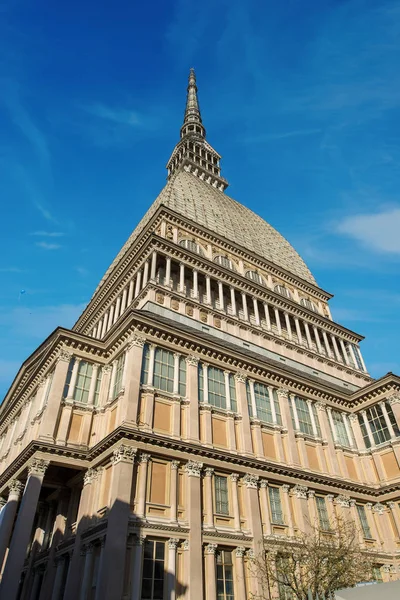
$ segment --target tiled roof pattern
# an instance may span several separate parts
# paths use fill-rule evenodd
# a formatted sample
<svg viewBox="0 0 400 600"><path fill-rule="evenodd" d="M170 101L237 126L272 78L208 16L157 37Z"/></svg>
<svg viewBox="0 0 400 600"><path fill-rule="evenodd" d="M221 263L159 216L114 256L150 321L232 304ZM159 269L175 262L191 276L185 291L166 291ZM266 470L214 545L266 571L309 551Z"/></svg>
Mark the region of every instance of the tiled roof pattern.
<svg viewBox="0 0 400 600"><path fill-rule="evenodd" d="M269 224L251 210L217 189L193 175L183 170L179 170L166 185L133 232L111 265L100 284L105 280L110 272L119 261L141 232L159 207L163 205L192 221L239 245L311 283L315 284L315 280L310 271L302 259L287 240Z"/></svg>

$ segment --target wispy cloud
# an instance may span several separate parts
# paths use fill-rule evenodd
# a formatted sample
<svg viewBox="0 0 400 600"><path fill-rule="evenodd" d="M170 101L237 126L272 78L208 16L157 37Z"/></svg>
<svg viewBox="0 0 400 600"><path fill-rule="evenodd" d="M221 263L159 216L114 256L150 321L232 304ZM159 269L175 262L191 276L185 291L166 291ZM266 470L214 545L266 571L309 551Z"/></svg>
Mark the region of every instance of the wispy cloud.
<svg viewBox="0 0 400 600"><path fill-rule="evenodd" d="M48 243L44 241L39 241L41 242L36 242L36 246L41 248L45 250L50 250L48 251L60 249L62 246L58 244L52 243Z"/></svg>
<svg viewBox="0 0 400 600"><path fill-rule="evenodd" d="M337 233L346 235L366 246L371 250L395 254L400 254L400 208L394 208L371 214L361 214L347 217L337 225Z"/></svg>
<svg viewBox="0 0 400 600"><path fill-rule="evenodd" d="M137 127L143 126L146 121L142 115L135 111L119 107L112 107L101 104L91 104L93 105L84 106L83 109L92 116L119 124L127 125Z"/></svg>
<svg viewBox="0 0 400 600"><path fill-rule="evenodd" d="M76 266L78 267L75 267L76 272L82 277L86 277L89 273L88 269L85 269L87 268L80 266Z"/></svg>
<svg viewBox="0 0 400 600"><path fill-rule="evenodd" d="M258 135L250 136L246 137L244 141L247 143L261 143L265 142L274 141L284 140L290 138L315 135L322 133L321 129L314 128L314 129L297 130L282 132L273 133L269 133Z"/></svg>
<svg viewBox="0 0 400 600"><path fill-rule="evenodd" d="M30 235L34 236L43 237L47 237L54 238L63 237L65 234L62 232L57 232L39 231L34 231L36 232L32 232Z"/></svg>
<svg viewBox="0 0 400 600"><path fill-rule="evenodd" d="M57 221L50 211L39 202L38 201L34 201L33 203L34 205L41 214L43 218L52 223L57 224Z"/></svg>
<svg viewBox="0 0 400 600"><path fill-rule="evenodd" d="M0 273L23 273L24 271L24 270L17 267L12 267L0 267Z"/></svg>

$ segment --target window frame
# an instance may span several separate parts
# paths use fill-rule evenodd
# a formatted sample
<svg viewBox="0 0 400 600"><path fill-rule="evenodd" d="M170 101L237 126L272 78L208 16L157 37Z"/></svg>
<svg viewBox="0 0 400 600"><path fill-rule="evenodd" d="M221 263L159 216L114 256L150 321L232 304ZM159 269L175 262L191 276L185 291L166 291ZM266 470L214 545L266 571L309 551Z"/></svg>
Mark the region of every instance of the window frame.
<svg viewBox="0 0 400 600"><path fill-rule="evenodd" d="M165 540L155 539L146 539L144 543L142 566L140 596L141 600L163 600L164 596L166 577L165 579L166 561L166 544ZM151 582L150 588L150 596L143 596L143 584L145 579ZM162 595L154 596L155 591L154 589L156 581L162 581ZM156 563L162 563L162 578L158 577L155 577L156 571ZM151 577L145 577L146 561L151 561ZM151 544L153 545L151 558L146 556L146 548ZM163 548L162 559L157 558L157 545Z"/></svg>
<svg viewBox="0 0 400 600"><path fill-rule="evenodd" d="M230 515L229 496L229 492L228 477L224 475L220 474L214 474L214 486L215 508L215 513L219 515L228 516ZM221 487L222 482L225 484Z"/></svg>

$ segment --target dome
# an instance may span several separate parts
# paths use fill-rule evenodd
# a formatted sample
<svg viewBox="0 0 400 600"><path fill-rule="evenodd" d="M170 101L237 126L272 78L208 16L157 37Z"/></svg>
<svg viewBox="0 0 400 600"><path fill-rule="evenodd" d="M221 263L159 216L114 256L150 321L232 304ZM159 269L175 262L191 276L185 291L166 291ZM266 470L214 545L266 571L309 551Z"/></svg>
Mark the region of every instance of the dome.
<svg viewBox="0 0 400 600"><path fill-rule="evenodd" d="M277 265L310 283L315 284L314 278L305 263L288 241L269 224L252 211L213 186L201 180L193 174L181 169L175 172L129 238L106 273L103 281L120 260L160 206L164 206L170 209L196 224L200 225L231 242L240 246Z"/></svg>

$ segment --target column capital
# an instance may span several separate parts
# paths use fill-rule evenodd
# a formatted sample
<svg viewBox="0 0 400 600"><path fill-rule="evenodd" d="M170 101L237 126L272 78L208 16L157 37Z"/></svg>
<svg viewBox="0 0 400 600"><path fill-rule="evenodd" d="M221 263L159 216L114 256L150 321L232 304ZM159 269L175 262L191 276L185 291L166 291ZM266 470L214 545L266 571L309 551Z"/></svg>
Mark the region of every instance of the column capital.
<svg viewBox="0 0 400 600"><path fill-rule="evenodd" d="M367 510L372 510L373 505L372 502L368 502L364 505Z"/></svg>
<svg viewBox="0 0 400 600"><path fill-rule="evenodd" d="M113 465L117 464L122 461L127 462L133 463L135 459L137 453L137 449L131 446L122 444L117 448L113 451L113 455L111 461Z"/></svg>
<svg viewBox="0 0 400 600"><path fill-rule="evenodd" d="M189 549L189 540L185 539L187 540L184 540L182 544L182 548L184 551L188 551Z"/></svg>
<svg viewBox="0 0 400 600"><path fill-rule="evenodd" d="M214 473L214 468L207 467L205 470L205 476L208 477L212 477Z"/></svg>
<svg viewBox="0 0 400 600"><path fill-rule="evenodd" d="M262 479L260 483L260 487L263 488L267 488L269 484L268 485L268 480L264 479Z"/></svg>
<svg viewBox="0 0 400 600"><path fill-rule="evenodd" d="M185 466L185 470L189 477L192 476L196 477L200 477L201 475L201 471L203 467L203 463L202 462L194 461L188 461Z"/></svg>
<svg viewBox="0 0 400 600"><path fill-rule="evenodd" d="M348 508L350 505L350 497L346 495L342 494L339 495L335 497L335 504L339 506Z"/></svg>
<svg viewBox="0 0 400 600"><path fill-rule="evenodd" d="M396 503L392 501L388 501L390 502L387 502L387 506L392 510L394 510L396 507Z"/></svg>
<svg viewBox="0 0 400 600"><path fill-rule="evenodd" d="M372 506L372 511L380 515L383 515L385 511L385 507L382 503L378 502Z"/></svg>
<svg viewBox="0 0 400 600"><path fill-rule="evenodd" d="M307 499L308 487L300 484L296 484L292 489L291 492L294 497L301 499Z"/></svg>
<svg viewBox="0 0 400 600"><path fill-rule="evenodd" d="M388 400L390 405L399 404L400 402L400 392L394 392L388 396L387 400Z"/></svg>
<svg viewBox="0 0 400 600"><path fill-rule="evenodd" d="M109 374L112 370L112 365L108 364L102 367L102 370L104 375Z"/></svg>
<svg viewBox="0 0 400 600"><path fill-rule="evenodd" d="M315 497L315 490L308 490L307 495L308 498L311 499Z"/></svg>
<svg viewBox="0 0 400 600"><path fill-rule="evenodd" d="M326 411L327 407L326 403L322 401L319 401L315 403L315 406L318 411Z"/></svg>
<svg viewBox="0 0 400 600"><path fill-rule="evenodd" d="M326 500L330 501L328 502L333 502L334 500L334 496L333 494L329 494L327 495L326 496Z"/></svg>
<svg viewBox="0 0 400 600"><path fill-rule="evenodd" d="M179 539L174 538L170 538L168 541L168 548L171 550L177 551L176 550L179 543Z"/></svg>
<svg viewBox="0 0 400 600"><path fill-rule="evenodd" d="M23 490L24 486L23 483L16 479L12 479L14 480L11 480L8 486L9 490L9 495L11 494L19 496Z"/></svg>
<svg viewBox="0 0 400 600"><path fill-rule="evenodd" d="M146 342L146 337L137 332L133 332L129 337L127 347L128 350L135 346L138 347L143 347Z"/></svg>
<svg viewBox="0 0 400 600"><path fill-rule="evenodd" d="M289 493L290 489L290 485L286 484L285 484L281 486L282 491L285 493Z"/></svg>
<svg viewBox="0 0 400 600"><path fill-rule="evenodd" d="M57 357L57 362L69 362L71 359L73 355L71 349L67 348L64 344L59 350ZM77 356L76 359L78 358Z"/></svg>
<svg viewBox="0 0 400 600"><path fill-rule="evenodd" d="M245 383L247 378L245 373L241 372L236 372L234 376L235 380L241 383Z"/></svg>
<svg viewBox="0 0 400 600"><path fill-rule="evenodd" d="M358 421L358 415L353 413L352 413L348 415L348 419L352 422L354 422Z"/></svg>
<svg viewBox="0 0 400 600"><path fill-rule="evenodd" d="M239 479L240 475L239 473L231 473L230 476L231 481L235 483L237 483Z"/></svg>
<svg viewBox="0 0 400 600"><path fill-rule="evenodd" d="M33 459L28 465L28 476L34 475L39 476L44 476L45 473L48 466L49 466L50 462L49 460L39 459Z"/></svg>
<svg viewBox="0 0 400 600"><path fill-rule="evenodd" d="M199 357L198 357L194 355L190 355L186 357L186 363L191 366L197 366L199 362Z"/></svg>
<svg viewBox="0 0 400 600"><path fill-rule="evenodd" d="M151 457L151 455L147 453L140 453L139 457L139 461L142 465L142 463L147 464L149 461Z"/></svg>
<svg viewBox="0 0 400 600"><path fill-rule="evenodd" d="M257 475L251 474L249 473L244 476L243 481L246 485L247 488L257 489L258 487L259 476Z"/></svg>
<svg viewBox="0 0 400 600"><path fill-rule="evenodd" d="M100 472L96 469L92 468L88 468L84 475L84 486L91 484L98 477L99 473Z"/></svg>
<svg viewBox="0 0 400 600"><path fill-rule="evenodd" d="M279 399L286 400L288 399L289 395L289 391L288 389L284 387L281 387L276 390Z"/></svg>
<svg viewBox="0 0 400 600"><path fill-rule="evenodd" d="M174 470L178 470L180 465L180 461L176 460L173 460L171 463L171 469Z"/></svg>
<svg viewBox="0 0 400 600"><path fill-rule="evenodd" d="M210 543L205 546L205 554L214 555L215 555L218 546L214 543Z"/></svg>
<svg viewBox="0 0 400 600"><path fill-rule="evenodd" d="M235 553L236 557L241 558L243 558L245 556L246 550L244 547L238 547L235 549Z"/></svg>

